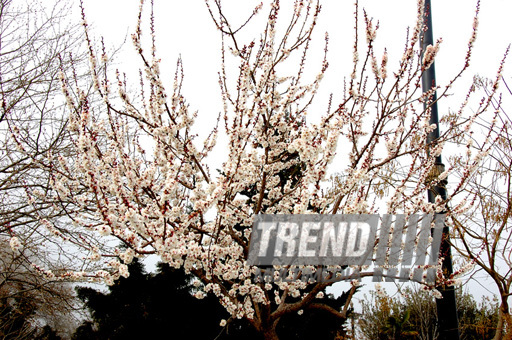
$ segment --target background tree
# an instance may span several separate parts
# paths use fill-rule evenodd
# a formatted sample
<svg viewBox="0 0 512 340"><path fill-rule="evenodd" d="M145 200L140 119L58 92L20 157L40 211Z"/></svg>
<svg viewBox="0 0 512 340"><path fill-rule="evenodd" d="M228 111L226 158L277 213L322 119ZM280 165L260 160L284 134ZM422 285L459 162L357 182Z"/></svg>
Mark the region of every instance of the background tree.
<svg viewBox="0 0 512 340"><path fill-rule="evenodd" d="M512 268L510 244L512 233L511 225L512 211L512 146L511 142L512 122L499 97L493 103L495 111L493 116L478 121L478 126L467 132L472 139L477 150L482 144L482 136L486 136L494 142L487 147L487 155L481 167L477 169L467 188L467 200L471 201L471 209L454 222L457 239L454 243L458 252L467 259L467 267L476 266L477 270L484 272L488 278L495 283L500 299L500 312L495 339L512 339L512 317L509 310L509 298L511 293L512 275ZM497 84L477 76L475 87L487 93L494 91ZM512 94L510 88L504 79L503 83L507 100ZM459 157L454 156L451 160L455 165L460 161ZM472 152L473 148L467 151Z"/></svg>
<svg viewBox="0 0 512 340"><path fill-rule="evenodd" d="M77 324L76 319L80 316L79 307L73 289L70 284L56 279L51 280L43 276L32 267L32 263L37 262L37 259L27 259L21 252L13 252L9 244L4 241L0 243L0 308L1 312L0 329L3 339L32 339L43 334L51 335L57 332L63 336L71 334Z"/></svg>
<svg viewBox="0 0 512 340"><path fill-rule="evenodd" d="M1 106L0 124L2 140L0 158L1 170L0 193L2 197L1 223L2 233L13 236L17 227L38 223L45 211L50 211L56 200L36 201L37 196L46 194L49 189L49 175L41 169L37 161L45 158L49 152L67 154L62 135L64 133L66 120L63 115L63 106L58 100L62 97L57 75L62 67L70 68L69 55L74 51L79 52L78 48L80 37L74 26L64 26L70 9L64 1L57 1L52 8L46 8L36 1L29 1L25 3L2 0L0 4L0 67L1 73L0 84Z"/></svg>
<svg viewBox="0 0 512 340"><path fill-rule="evenodd" d="M388 61L387 53L374 49L377 27L369 16L356 10L356 38L352 71L338 102L330 97L325 114L311 117L313 101L328 66L326 57L319 63L317 74L310 78L305 71L309 47L320 10L319 2L295 2L288 22L281 30L277 20L281 15L279 1L269 2L267 19L259 37L245 41L240 35L247 23L234 28L225 14L220 1L207 2L213 20L223 38L220 82L224 111L217 121L223 120L228 152L221 151L226 157L217 176L211 173L209 162L221 127L216 125L204 142L198 142L193 127L196 118L182 94L183 68L179 59L173 85L165 86L160 72L152 10L149 19L149 53L143 38L143 3L132 39L141 61L140 87L136 94L129 93L126 79L117 70L112 77L104 50L96 48L89 36L85 14L83 18L89 52L94 93L102 99L100 105L92 105L88 89L81 87L73 75L62 72L60 76L69 111L68 131L73 136L75 151L68 157L49 156L46 162L52 165L54 189L69 208L69 218L77 229L85 233L96 232L121 241L125 249L93 249L86 241L80 245L107 270L72 273L77 278L92 276L112 284L122 276L128 276L128 266L135 256L155 254L171 266L195 275L204 285L194 295L199 298L208 293L214 294L233 318L243 318L266 339L277 339L280 320L301 311L322 309L340 320L346 320L350 301L359 283L353 280L343 309L339 310L319 301L330 282L283 281L276 267L275 285L253 279L255 269L246 263L253 218L256 214L347 213L431 213L443 209L447 203L440 199L428 204L423 195L449 173L433 179L436 158L446 142L455 141L465 148L469 141L465 133L489 105L494 93L490 93L473 112L467 114L464 103L458 112L443 117L440 139L427 144L427 133L436 127L429 124L430 108L423 109L422 103L431 101L431 93L423 94L420 87L422 72L432 64L440 44L430 47L422 59L420 38L423 27L423 3L419 1L416 25L410 30L402 58L395 64ZM458 196L482 157L483 151L468 155L457 167L463 173L450 196ZM439 101L467 67L476 33L475 25L466 59L458 76L439 90ZM449 212L455 215L465 207L462 202ZM335 277L338 268L330 267L327 279ZM362 30L367 40L363 48L358 41ZM333 186L329 175L335 171L339 173ZM248 16L250 21L263 7L259 6ZM238 72L233 76L228 65L236 65ZM71 96L71 88L77 88L78 99ZM373 274L361 266L362 276ZM392 269L383 275L396 276ZM333 163L335 156L343 161Z"/></svg>
<svg viewBox="0 0 512 340"><path fill-rule="evenodd" d="M420 339L425 340L438 338L438 331L436 305L430 292L421 288L409 286L399 291L395 296L390 296L380 287L361 300L362 312L358 323L360 336L366 339ZM479 304L470 293L459 288L456 295L461 339L491 339L495 336L498 321L499 305L498 299L493 300L484 297Z"/></svg>
<svg viewBox="0 0 512 340"><path fill-rule="evenodd" d="M49 2L0 0L0 239L0 298L3 312L2 321L4 325L19 322L8 318L19 314L24 323L22 327L17 327L18 335L11 329L9 337L28 335L23 329L26 325L30 336L34 338L37 328L47 324L68 331L74 328L73 319L76 309L72 291L61 279L45 270L61 271L69 269L72 262L74 269L81 268L83 262L72 253L71 248L64 249L54 234L65 234L71 239L78 236L69 233L69 220L61 219L65 202L60 201L51 186L51 175L43 162L49 154L67 155L71 152L70 141L64 138L66 131L66 120L58 74L61 69L72 72L73 66L79 67L84 57L81 33L78 25L72 23L71 4L64 0ZM53 219L54 225L44 223L48 219ZM83 70L76 70L78 79Z"/></svg>

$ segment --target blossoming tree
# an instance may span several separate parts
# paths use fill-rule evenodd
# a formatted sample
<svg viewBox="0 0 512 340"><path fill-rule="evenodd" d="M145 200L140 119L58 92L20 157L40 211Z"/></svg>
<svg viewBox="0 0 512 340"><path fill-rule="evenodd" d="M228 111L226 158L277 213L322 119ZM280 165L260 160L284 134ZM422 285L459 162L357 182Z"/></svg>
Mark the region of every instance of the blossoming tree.
<svg viewBox="0 0 512 340"><path fill-rule="evenodd" d="M427 134L438 127L429 124L430 109L423 109L423 102L431 103L432 93L421 92L421 74L434 60L440 42L421 55L421 35L423 27L423 2L418 0L417 23L410 31L401 60L391 63L386 52L379 56L374 48L378 25L365 13L361 16L356 3L353 63L339 104L330 96L325 114L311 113L322 78L327 71L328 36L325 37L325 59L317 66L318 74L310 79L306 74L306 59L321 7L316 1L296 1L289 23L279 30L280 4L277 0L269 2L267 20L258 38L243 42L239 35L249 21L263 9L263 5L257 7L241 27L233 27L225 14L220 0L206 1L209 12L222 37L222 62L219 80L224 110L206 139L198 142L195 125L198 114L191 111L182 93L183 71L180 59L172 86L164 86L156 50L153 12L149 25L149 53L145 48L141 13L132 40L142 64L139 91L135 93L127 90L127 82L120 72L111 73L106 53L91 43L85 14L83 18L90 54L91 78L95 95L101 98L101 105L92 105L90 93L70 74L61 73L60 77L69 110L68 130L77 151L76 157L49 155L47 163L51 165L54 189L69 210L68 221L85 234L98 233L105 236L105 247L89 244L86 239L69 238L53 228L51 219L45 221L54 234L86 251L90 260L104 262L105 269L93 272L68 272L51 274L111 282L120 276L128 276L127 265L136 256L156 254L171 266L193 273L198 279L198 299L208 293L215 294L233 317L246 319L268 339L277 339L276 326L282 315L319 307L345 319L350 299L342 310L336 310L322 303L320 298L331 281L280 280L284 274L276 269L273 283L255 280L255 268L246 263L253 219L256 214L315 214L426 213L444 210L449 201L426 202L425 193L455 169L450 167L443 173L434 176L435 158L447 143L466 144L465 132L476 118L485 111L494 92L483 98L477 110L467 113L465 102L456 113L442 117L440 138L427 144ZM466 156L457 168L465 174L453 186L448 200L459 194L482 157L480 151ZM476 31L475 25L461 73L438 91L440 101L467 67ZM211 155L226 155L218 174L210 168ZM227 151L216 149L217 137L227 140ZM465 202L448 209L454 215L464 210ZM112 239L122 242L126 248L106 247ZM371 275L369 268L359 268L362 276ZM326 268L333 279L338 268ZM350 289L351 298L358 283L354 280ZM366 44L360 43L361 31L366 37Z"/></svg>
<svg viewBox="0 0 512 340"><path fill-rule="evenodd" d="M455 230L457 252L468 260L468 265L472 265L486 274L494 284L498 293L499 309L499 316L494 339L512 339L512 317L509 310L509 299L511 292L512 279L511 270L511 257L509 244L512 233L510 227L510 222L512 211L511 190L512 178L511 163L511 121L500 96L492 103L495 111L493 119L479 120L479 128L494 141L488 148L488 152L482 164L470 179L470 183L466 187L468 198L472 203L472 208L465 214L456 219ZM477 76L475 86L487 93L491 91L495 83ZM474 140L475 148L479 149L482 142L482 137L468 132ZM512 92L508 84L503 80L508 93L504 99L509 99ZM452 162L457 163L459 158L454 157Z"/></svg>
<svg viewBox="0 0 512 340"><path fill-rule="evenodd" d="M57 201L48 195L51 190L49 172L41 166L49 152L64 154L73 151L65 137L64 105L57 75L60 70L69 70L87 61L85 50L79 48L83 39L81 26L69 22L71 5L67 0L44 4L39 1L24 1L0 0L0 202L0 310L1 316L0 326L2 337L34 338L44 325L69 333L78 317L71 284L62 283L57 276L45 277L39 275L39 268L52 269L68 268L69 258L60 246L60 239L52 238L46 227L40 224L43 217L53 218L56 224L59 216L64 216L61 210L55 208ZM70 52L74 61L70 61Z"/></svg>

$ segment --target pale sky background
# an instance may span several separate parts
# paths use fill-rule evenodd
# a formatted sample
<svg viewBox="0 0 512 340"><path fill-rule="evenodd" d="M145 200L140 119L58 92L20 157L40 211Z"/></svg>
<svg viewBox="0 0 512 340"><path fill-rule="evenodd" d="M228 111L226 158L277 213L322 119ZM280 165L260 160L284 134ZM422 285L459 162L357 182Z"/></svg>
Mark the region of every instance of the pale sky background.
<svg viewBox="0 0 512 340"><path fill-rule="evenodd" d="M162 61L164 84L171 84L177 59L181 54L185 72L184 93L193 110L198 110L200 119L196 124L209 129L222 108L217 74L220 69L220 37L210 17L203 0L155 0L155 10L157 37L157 52ZM310 66L318 71L323 51L324 35L327 30L330 38L328 59L330 66L322 84L323 91L317 99L320 111L325 112L327 96L342 90L343 77L349 77L352 66L352 49L354 34L354 0L324 0L311 51L319 51L312 54ZM434 39L443 38L441 49L436 59L437 82L441 86L461 70L471 33L476 0L432 0ZM512 40L512 0L482 0L479 31L470 68L465 78L454 85L453 92L461 91L463 96L469 87L469 81L475 73L485 77L494 77L505 50ZM118 46L127 38L123 50L118 56L119 69L128 73L134 85L138 84L137 76L139 64L131 43L130 34L134 32L138 10L139 0L84 0L88 20L96 37L104 36L107 47ZM404 47L406 28L414 25L416 17L416 0L360 0L360 8L365 8L369 16L380 22L380 28L377 34L377 55L381 55L384 47L389 51L389 72L397 65ZM223 0L227 18L237 24L246 18L260 1L248 0ZM269 1L264 1L264 7L259 19L246 28L248 36L258 37L262 28L261 19L265 20ZM441 115L451 105L456 106L460 101L456 95L455 98L440 102L439 111ZM281 0L281 19L290 18L286 9L294 2L290 0ZM478 282L474 282L472 292L477 300L486 292ZM512 73L512 62L508 61L504 73L506 79L510 80ZM387 284L388 291L393 291L393 284ZM347 289L346 283L341 289ZM146 26L144 33L149 33Z"/></svg>
<svg viewBox="0 0 512 340"><path fill-rule="evenodd" d="M168 81L172 80L176 60L181 53L185 69L185 79L184 90L188 100L199 113L215 115L221 108L218 98L217 72L220 68L219 35L207 11L203 0L155 0L155 10L158 54L162 59L162 68ZM354 0L326 0L322 2L322 10L310 53L318 51L317 57L321 58L324 32L328 32L330 37L329 58L330 67L322 85L327 93L340 91L343 77L350 75L352 54ZM471 34L473 17L476 4L476 0L432 0L434 39L443 37L443 44L436 60L437 82L442 84L455 75L462 66L468 40ZM512 40L512 21L509 16L512 11L512 0L481 0L480 26L469 77L476 73L490 77L495 75L497 66L507 46ZM95 27L95 34L104 36L108 46L118 45L127 37L126 50L121 59L126 64L136 60L130 37L136 22L139 0L84 0L89 23ZM360 0L360 8L365 8L369 15L380 22L380 29L377 35L377 51L387 48L390 62L389 69L397 65L397 59L403 50L405 38L405 29L416 22L416 0ZM228 19L237 24L246 19L259 0L223 0ZM261 20L245 28L249 37L257 37L262 27ZM291 6L293 0L282 0L282 19L290 18L286 10ZM259 17L264 20L269 1L267 0ZM310 65L316 70L319 64L312 57ZM120 65L120 69L126 71L133 67Z"/></svg>

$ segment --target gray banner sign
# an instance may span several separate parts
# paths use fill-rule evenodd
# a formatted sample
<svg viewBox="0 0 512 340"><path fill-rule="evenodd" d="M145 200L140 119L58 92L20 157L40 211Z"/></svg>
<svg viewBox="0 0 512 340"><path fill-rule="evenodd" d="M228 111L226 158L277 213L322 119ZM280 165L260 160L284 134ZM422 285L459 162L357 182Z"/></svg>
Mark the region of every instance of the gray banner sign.
<svg viewBox="0 0 512 340"><path fill-rule="evenodd" d="M433 282L435 278L435 266L438 260L444 222L444 215L431 215L395 215L359 214L357 215L257 215L254 221L248 258L248 264L262 267L277 266L374 266L374 281L381 281L384 277L388 280L398 277L402 281L410 279L420 282L424 281Z"/></svg>

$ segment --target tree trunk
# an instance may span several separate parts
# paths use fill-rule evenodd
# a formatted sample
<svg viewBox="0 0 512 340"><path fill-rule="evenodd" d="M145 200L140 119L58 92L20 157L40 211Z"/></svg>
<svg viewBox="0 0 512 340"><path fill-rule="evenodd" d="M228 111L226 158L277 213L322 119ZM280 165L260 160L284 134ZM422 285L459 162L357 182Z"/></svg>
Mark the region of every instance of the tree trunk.
<svg viewBox="0 0 512 340"><path fill-rule="evenodd" d="M512 316L510 315L507 301L502 301L499 312L499 318L496 333L493 340L512 340Z"/></svg>
<svg viewBox="0 0 512 340"><path fill-rule="evenodd" d="M269 325L268 327L264 329L263 333L264 337L265 340L279 340L279 338L273 325Z"/></svg>

